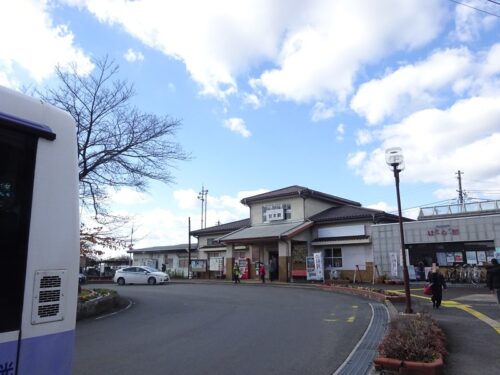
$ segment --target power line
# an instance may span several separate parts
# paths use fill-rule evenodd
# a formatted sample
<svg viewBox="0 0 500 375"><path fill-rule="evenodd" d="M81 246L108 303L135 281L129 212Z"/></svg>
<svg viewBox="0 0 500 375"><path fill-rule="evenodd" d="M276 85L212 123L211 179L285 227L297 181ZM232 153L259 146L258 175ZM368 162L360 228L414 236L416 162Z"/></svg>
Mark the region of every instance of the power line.
<svg viewBox="0 0 500 375"><path fill-rule="evenodd" d="M500 18L500 15L495 14L478 8L472 6L455 0L448 0L450 1L457 4L473 9L487 14L495 17Z"/></svg>
<svg viewBox="0 0 500 375"><path fill-rule="evenodd" d="M500 2L495 1L491 0L485 0L487 1L495 4L500 5Z"/></svg>

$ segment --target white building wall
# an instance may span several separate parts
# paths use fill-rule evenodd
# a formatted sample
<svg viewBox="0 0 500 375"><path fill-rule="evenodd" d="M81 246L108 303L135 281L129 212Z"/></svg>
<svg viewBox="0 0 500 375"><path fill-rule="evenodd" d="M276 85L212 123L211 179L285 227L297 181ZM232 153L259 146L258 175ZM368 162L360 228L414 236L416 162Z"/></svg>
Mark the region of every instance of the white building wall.
<svg viewBox="0 0 500 375"><path fill-rule="evenodd" d="M291 196L290 198L266 201L253 204L250 207L250 219L251 225L256 225L263 224L262 215L262 207L273 204L290 204L291 208L291 218L287 221L294 221L303 220L304 214L303 199L299 197L295 198Z"/></svg>
<svg viewBox="0 0 500 375"><path fill-rule="evenodd" d="M486 215L479 216L407 222L403 224L404 230L405 244L447 243L454 242L493 241L496 249L500 249L500 215ZM402 277L400 241L399 223L392 224L380 224L372 226L372 241L373 245L374 261L381 273L390 274L391 269L390 258L390 253L397 253L398 259L398 274ZM438 229L440 234L435 234ZM458 229L458 233L452 230Z"/></svg>

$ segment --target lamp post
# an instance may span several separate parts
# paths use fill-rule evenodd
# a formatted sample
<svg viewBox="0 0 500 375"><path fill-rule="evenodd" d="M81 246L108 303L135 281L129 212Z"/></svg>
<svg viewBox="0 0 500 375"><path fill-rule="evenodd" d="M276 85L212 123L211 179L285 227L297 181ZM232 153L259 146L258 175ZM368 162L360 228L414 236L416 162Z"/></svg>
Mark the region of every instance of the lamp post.
<svg viewBox="0 0 500 375"><path fill-rule="evenodd" d="M402 251L403 271L404 284L406 300L406 305L405 312L409 314L413 312L411 305L411 299L409 283L409 276L406 257L404 234L401 205L399 182L399 174L404 168L404 159L401 148L397 147L386 149L386 162L392 169L394 174L396 187L398 210L399 223L401 247Z"/></svg>

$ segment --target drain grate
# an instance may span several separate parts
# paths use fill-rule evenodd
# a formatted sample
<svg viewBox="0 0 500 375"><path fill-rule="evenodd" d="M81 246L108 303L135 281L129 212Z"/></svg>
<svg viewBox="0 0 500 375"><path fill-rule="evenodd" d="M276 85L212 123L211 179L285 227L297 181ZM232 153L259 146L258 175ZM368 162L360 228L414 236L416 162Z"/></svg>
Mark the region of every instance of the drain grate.
<svg viewBox="0 0 500 375"><path fill-rule="evenodd" d="M387 308L382 304L370 304L373 311L372 319L367 330L362 338L348 358L334 374L335 375L363 375L368 374L372 367L373 361L377 353L377 348L384 335L388 321L388 317Z"/></svg>

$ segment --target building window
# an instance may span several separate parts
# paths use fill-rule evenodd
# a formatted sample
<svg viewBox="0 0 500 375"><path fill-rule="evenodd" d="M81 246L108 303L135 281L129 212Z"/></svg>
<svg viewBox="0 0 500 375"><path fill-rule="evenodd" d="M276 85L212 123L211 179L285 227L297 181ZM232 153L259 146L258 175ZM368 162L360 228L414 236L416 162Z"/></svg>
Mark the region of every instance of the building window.
<svg viewBox="0 0 500 375"><path fill-rule="evenodd" d="M328 249L324 249L324 263L325 269L334 268L341 268L342 266L342 253L340 248L326 248Z"/></svg>
<svg viewBox="0 0 500 375"><path fill-rule="evenodd" d="M217 244L215 240L215 238L208 238L207 241L207 246L212 246Z"/></svg>
<svg viewBox="0 0 500 375"><path fill-rule="evenodd" d="M270 222L291 219L291 204L272 204L270 205L266 205L262 206L262 221L266 223L266 222Z"/></svg>
<svg viewBox="0 0 500 375"><path fill-rule="evenodd" d="M179 258L179 268L188 268L188 258Z"/></svg>

